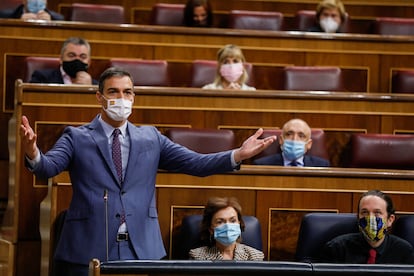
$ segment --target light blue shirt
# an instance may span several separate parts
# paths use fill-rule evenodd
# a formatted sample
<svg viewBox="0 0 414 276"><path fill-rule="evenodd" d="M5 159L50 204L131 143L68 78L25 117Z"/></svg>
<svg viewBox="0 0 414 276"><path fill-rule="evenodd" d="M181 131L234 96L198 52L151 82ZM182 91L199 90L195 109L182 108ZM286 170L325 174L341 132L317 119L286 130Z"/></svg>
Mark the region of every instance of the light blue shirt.
<svg viewBox="0 0 414 276"><path fill-rule="evenodd" d="M304 167L304 156L301 156L301 157L295 160L297 164L297 167ZM290 163L294 160L287 160L284 156L283 151L282 154L283 158L284 166L291 166Z"/></svg>

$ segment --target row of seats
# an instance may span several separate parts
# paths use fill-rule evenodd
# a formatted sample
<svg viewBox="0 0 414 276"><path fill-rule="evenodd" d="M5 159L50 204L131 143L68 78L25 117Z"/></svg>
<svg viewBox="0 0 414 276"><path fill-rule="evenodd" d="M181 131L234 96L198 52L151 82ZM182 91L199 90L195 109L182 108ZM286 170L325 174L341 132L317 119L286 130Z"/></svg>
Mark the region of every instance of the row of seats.
<svg viewBox="0 0 414 276"><path fill-rule="evenodd" d="M284 17L283 13L275 11L230 10L228 16L227 28L242 29L271 30L275 31L290 30L307 31L316 23L316 12L313 10L301 10L297 11L294 19L295 23L293 29L286 28L284 22ZM69 20L74 21L100 22L121 24L125 22L124 8L120 5L87 4L79 3L73 3L71 9L71 14ZM414 19L408 18L378 17L372 21L370 32L374 34L387 35L414 35ZM184 4L157 3L152 7L151 18L149 24L154 25L183 26ZM352 18L348 17L342 29L343 32L352 32Z"/></svg>
<svg viewBox="0 0 414 276"><path fill-rule="evenodd" d="M342 72L339 67L303 66L288 66L284 68L283 90L299 90L330 91L345 91ZM170 80L168 66L168 62L164 60L150 60L138 59L114 58L109 60L108 66L116 66L124 68L131 73L134 79L134 85L149 86L170 86ZM217 62L213 60L194 60L192 64L192 76L191 87L201 87L214 81L217 69ZM392 93L414 93L414 69L412 70L403 70L395 71L392 78ZM59 66L59 59L48 57L27 57L25 63L25 76L24 81L28 82L33 72L38 69L55 68ZM253 65L249 63L244 63L249 76L248 85L255 87L253 69Z"/></svg>
<svg viewBox="0 0 414 276"><path fill-rule="evenodd" d="M342 234L358 232L357 219L356 214L350 213L317 213L309 213L303 216L299 230L298 238L295 257L295 261L306 262L314 262L318 260L318 255L325 243L333 238ZM201 246L200 233L201 215L190 215L183 218L181 226L180 237L180 249L178 253L178 258L186 259L189 250ZM256 217L244 215L243 219L245 223L245 230L242 234L242 242L259 250L262 250L261 224ZM402 215L397 218L393 225L391 233L405 239L414 246L414 219L414 215Z"/></svg>
<svg viewBox="0 0 414 276"><path fill-rule="evenodd" d="M412 153L414 150L414 135L402 134L370 134L356 133L351 135L351 158L349 167L362 168L387 169L414 169L414 159ZM198 152L207 153L233 149L236 145L236 140L235 135L232 130L214 129L174 128L170 128L165 133L171 140ZM326 141L325 132L321 129L311 129L311 136L313 142L312 147L308 153L322 158L329 159L329 155L326 146ZM253 158L255 159L274 154L279 153L281 150L277 141L261 153ZM261 137L262 138L274 135L278 137L282 134L282 129L275 129L271 130L265 130Z"/></svg>

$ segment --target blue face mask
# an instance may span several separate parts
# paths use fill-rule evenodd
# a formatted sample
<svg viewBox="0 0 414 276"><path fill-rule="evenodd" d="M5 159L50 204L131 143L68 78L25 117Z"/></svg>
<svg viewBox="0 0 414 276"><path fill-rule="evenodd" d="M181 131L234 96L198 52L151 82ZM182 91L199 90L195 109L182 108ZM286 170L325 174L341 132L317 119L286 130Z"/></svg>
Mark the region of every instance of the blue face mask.
<svg viewBox="0 0 414 276"><path fill-rule="evenodd" d="M27 10L31 13L35 13L35 14L42 10L44 10L46 7L46 1L44 0L28 0L27 3Z"/></svg>
<svg viewBox="0 0 414 276"><path fill-rule="evenodd" d="M221 225L214 228L214 236L215 240L222 244L226 246L230 245L236 241L241 234L241 230L240 225L239 223L226 223Z"/></svg>
<svg viewBox="0 0 414 276"><path fill-rule="evenodd" d="M302 141L288 140L284 140L282 147L282 150L285 158L290 161L296 160L305 154L305 146L307 142Z"/></svg>

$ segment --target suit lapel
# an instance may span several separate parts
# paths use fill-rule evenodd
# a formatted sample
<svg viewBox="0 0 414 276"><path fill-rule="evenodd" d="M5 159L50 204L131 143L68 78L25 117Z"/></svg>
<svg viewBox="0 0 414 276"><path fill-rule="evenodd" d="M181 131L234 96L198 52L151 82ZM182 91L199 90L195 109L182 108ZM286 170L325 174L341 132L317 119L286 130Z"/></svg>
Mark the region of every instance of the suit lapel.
<svg viewBox="0 0 414 276"><path fill-rule="evenodd" d="M91 130L91 134L90 132L92 138L95 142L105 162L110 169L113 175L116 182L120 185L115 166L114 165L112 161L110 150L108 144L108 140L99 122L98 117L96 117L92 122L90 125Z"/></svg>
<svg viewBox="0 0 414 276"><path fill-rule="evenodd" d="M128 162L125 174L125 179L131 179L132 175L131 176L128 174L135 174L137 169L136 166L137 161L138 163L140 148L139 150L138 139L139 133L138 128L133 125L132 123L128 122L127 131L129 132L130 144L130 150L128 160Z"/></svg>

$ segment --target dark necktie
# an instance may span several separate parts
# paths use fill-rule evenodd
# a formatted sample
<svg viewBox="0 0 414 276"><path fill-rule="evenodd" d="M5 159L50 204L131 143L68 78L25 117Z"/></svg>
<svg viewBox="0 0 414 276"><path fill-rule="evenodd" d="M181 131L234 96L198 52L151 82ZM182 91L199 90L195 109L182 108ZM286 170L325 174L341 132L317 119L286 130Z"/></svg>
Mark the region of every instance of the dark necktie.
<svg viewBox="0 0 414 276"><path fill-rule="evenodd" d="M122 164L121 147L119 137L119 135L121 132L117 127L113 132L112 152L112 156L113 160L118 176L120 182L122 182Z"/></svg>
<svg viewBox="0 0 414 276"><path fill-rule="evenodd" d="M369 251L369 256L367 262L367 264L375 264L376 262L376 250L371 248Z"/></svg>
<svg viewBox="0 0 414 276"><path fill-rule="evenodd" d="M293 161L288 165L293 166L298 166L298 164L295 160Z"/></svg>

